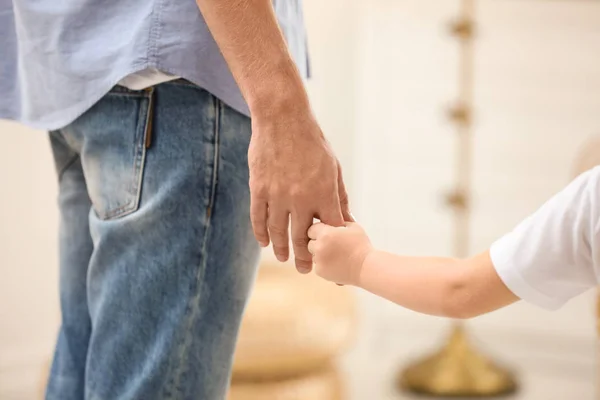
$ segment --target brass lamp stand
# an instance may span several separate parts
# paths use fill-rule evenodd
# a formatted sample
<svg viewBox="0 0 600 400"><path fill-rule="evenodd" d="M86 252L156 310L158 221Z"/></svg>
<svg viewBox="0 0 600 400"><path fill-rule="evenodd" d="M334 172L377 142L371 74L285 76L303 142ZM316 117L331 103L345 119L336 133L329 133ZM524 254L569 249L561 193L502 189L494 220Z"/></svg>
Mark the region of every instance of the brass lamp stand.
<svg viewBox="0 0 600 400"><path fill-rule="evenodd" d="M456 321L448 342L442 349L410 366L400 373L397 385L404 390L441 397L460 396L494 396L513 392L517 387L512 375L476 351L469 343L463 324ZM455 231L453 244L455 257L468 257L470 218L470 206L469 202L471 178L472 126L473 66L474 0L462 0L462 16L451 25L451 32L460 42L461 47L459 76L460 100L449 112L449 118L457 126L458 138L456 177L456 186L446 201L453 211Z"/></svg>

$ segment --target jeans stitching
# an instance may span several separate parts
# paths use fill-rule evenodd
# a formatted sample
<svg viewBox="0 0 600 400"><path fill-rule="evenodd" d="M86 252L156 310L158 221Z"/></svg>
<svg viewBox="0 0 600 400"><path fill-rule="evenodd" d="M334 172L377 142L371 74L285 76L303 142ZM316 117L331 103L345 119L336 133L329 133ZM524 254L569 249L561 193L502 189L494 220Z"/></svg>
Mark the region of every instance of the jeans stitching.
<svg viewBox="0 0 600 400"><path fill-rule="evenodd" d="M51 141L53 140L60 141L63 146L68 149L69 152L74 154L67 160L67 162L60 167L57 172L58 182L61 183L64 173L79 159L79 155L72 147L67 141L63 134L58 130L49 132L49 136ZM53 146L52 141L51 144Z"/></svg>
<svg viewBox="0 0 600 400"><path fill-rule="evenodd" d="M119 86L115 86L106 95L111 97L116 96L130 97L139 98L147 98L148 96L148 92L144 90L136 91L132 90Z"/></svg>
<svg viewBox="0 0 600 400"><path fill-rule="evenodd" d="M106 212L101 216L103 220L111 220L126 216L137 210L141 194L142 179L145 165L145 157L146 153L145 144L145 139L148 134L147 130L150 108L148 99L148 104L145 108L141 104L138 116L138 121L144 121L141 125L139 122L134 140L135 150L133 163L132 180L128 192L134 197L121 206L115 209Z"/></svg>
<svg viewBox="0 0 600 400"><path fill-rule="evenodd" d="M58 174L58 182L60 183L62 180L64 173L79 159L79 155L75 153L60 170Z"/></svg>
<svg viewBox="0 0 600 400"><path fill-rule="evenodd" d="M211 216L214 206L216 194L216 189L218 181L218 171L220 151L220 133L222 109L222 104L219 99L213 96L215 113L214 139L214 143L213 168L213 172L211 186L211 195L209 201L207 212L207 218Z"/></svg>
<svg viewBox="0 0 600 400"><path fill-rule="evenodd" d="M186 335L182 343L179 347L178 357L176 361L177 368L172 372L173 378L167 385L166 390L162 392L166 399L177 400L175 394L180 384L182 375L185 375L186 365L185 360L188 355L187 349L190 345L190 332L194 323L203 311L200 307L200 302L203 295L206 295L207 288L204 284L204 277L206 270L207 258L206 253L210 232L212 214L211 210L213 206L217 184L218 176L218 166L221 118L221 102L213 96L214 125L213 132L213 141L214 145L213 154L213 168L210 185L209 201L207 206L206 221L201 250L201 260L195 280L196 290L192 297L189 299L188 306L191 310L186 316L187 318L184 331Z"/></svg>

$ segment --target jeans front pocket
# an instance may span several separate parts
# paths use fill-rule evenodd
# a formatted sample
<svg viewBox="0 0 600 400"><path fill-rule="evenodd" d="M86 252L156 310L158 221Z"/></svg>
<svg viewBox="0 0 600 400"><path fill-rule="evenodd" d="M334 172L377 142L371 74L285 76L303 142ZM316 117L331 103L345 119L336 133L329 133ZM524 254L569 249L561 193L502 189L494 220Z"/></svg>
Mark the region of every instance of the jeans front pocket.
<svg viewBox="0 0 600 400"><path fill-rule="evenodd" d="M152 127L152 89L145 91L112 91L63 131L67 137L81 144L80 153L89 195L95 212L99 218L105 220L118 218L134 212L139 208L146 151L148 146Z"/></svg>

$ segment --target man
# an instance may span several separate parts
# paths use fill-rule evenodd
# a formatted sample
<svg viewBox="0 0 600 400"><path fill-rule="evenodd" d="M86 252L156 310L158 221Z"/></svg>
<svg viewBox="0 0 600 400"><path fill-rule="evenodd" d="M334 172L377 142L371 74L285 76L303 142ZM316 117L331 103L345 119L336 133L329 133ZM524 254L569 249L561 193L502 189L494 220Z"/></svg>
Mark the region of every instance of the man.
<svg viewBox="0 0 600 400"><path fill-rule="evenodd" d="M307 231L315 216L330 225L339 226L349 218L346 195L338 163L311 112L301 78L307 71L306 47L300 0L197 0L108 0L102 1L0 0L0 94L0 116L49 131L60 188L60 293L62 322L46 396L48 400L223 399L226 393L237 331L255 272L260 247L271 243L279 261L288 259L288 223L291 218L291 234L297 270L308 273L313 262L307 248Z"/></svg>

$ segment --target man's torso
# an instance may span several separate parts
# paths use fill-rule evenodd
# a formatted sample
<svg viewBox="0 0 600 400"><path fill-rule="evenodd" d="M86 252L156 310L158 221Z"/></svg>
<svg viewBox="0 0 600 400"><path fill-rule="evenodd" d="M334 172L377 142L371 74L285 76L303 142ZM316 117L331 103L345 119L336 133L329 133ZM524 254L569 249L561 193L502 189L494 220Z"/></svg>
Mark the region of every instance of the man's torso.
<svg viewBox="0 0 600 400"><path fill-rule="evenodd" d="M66 125L84 112L114 86L125 78L142 71L154 70L186 79L204 88L238 111L248 115L248 109L230 72L196 5L195 0L107 0L100 3L94 0L67 0L60 2L49 0L0 0L0 90L4 94L0 100L0 118L16 120L40 129L54 129ZM274 6L277 17L291 52L302 74L308 75L307 45L300 0L274 0Z"/></svg>

